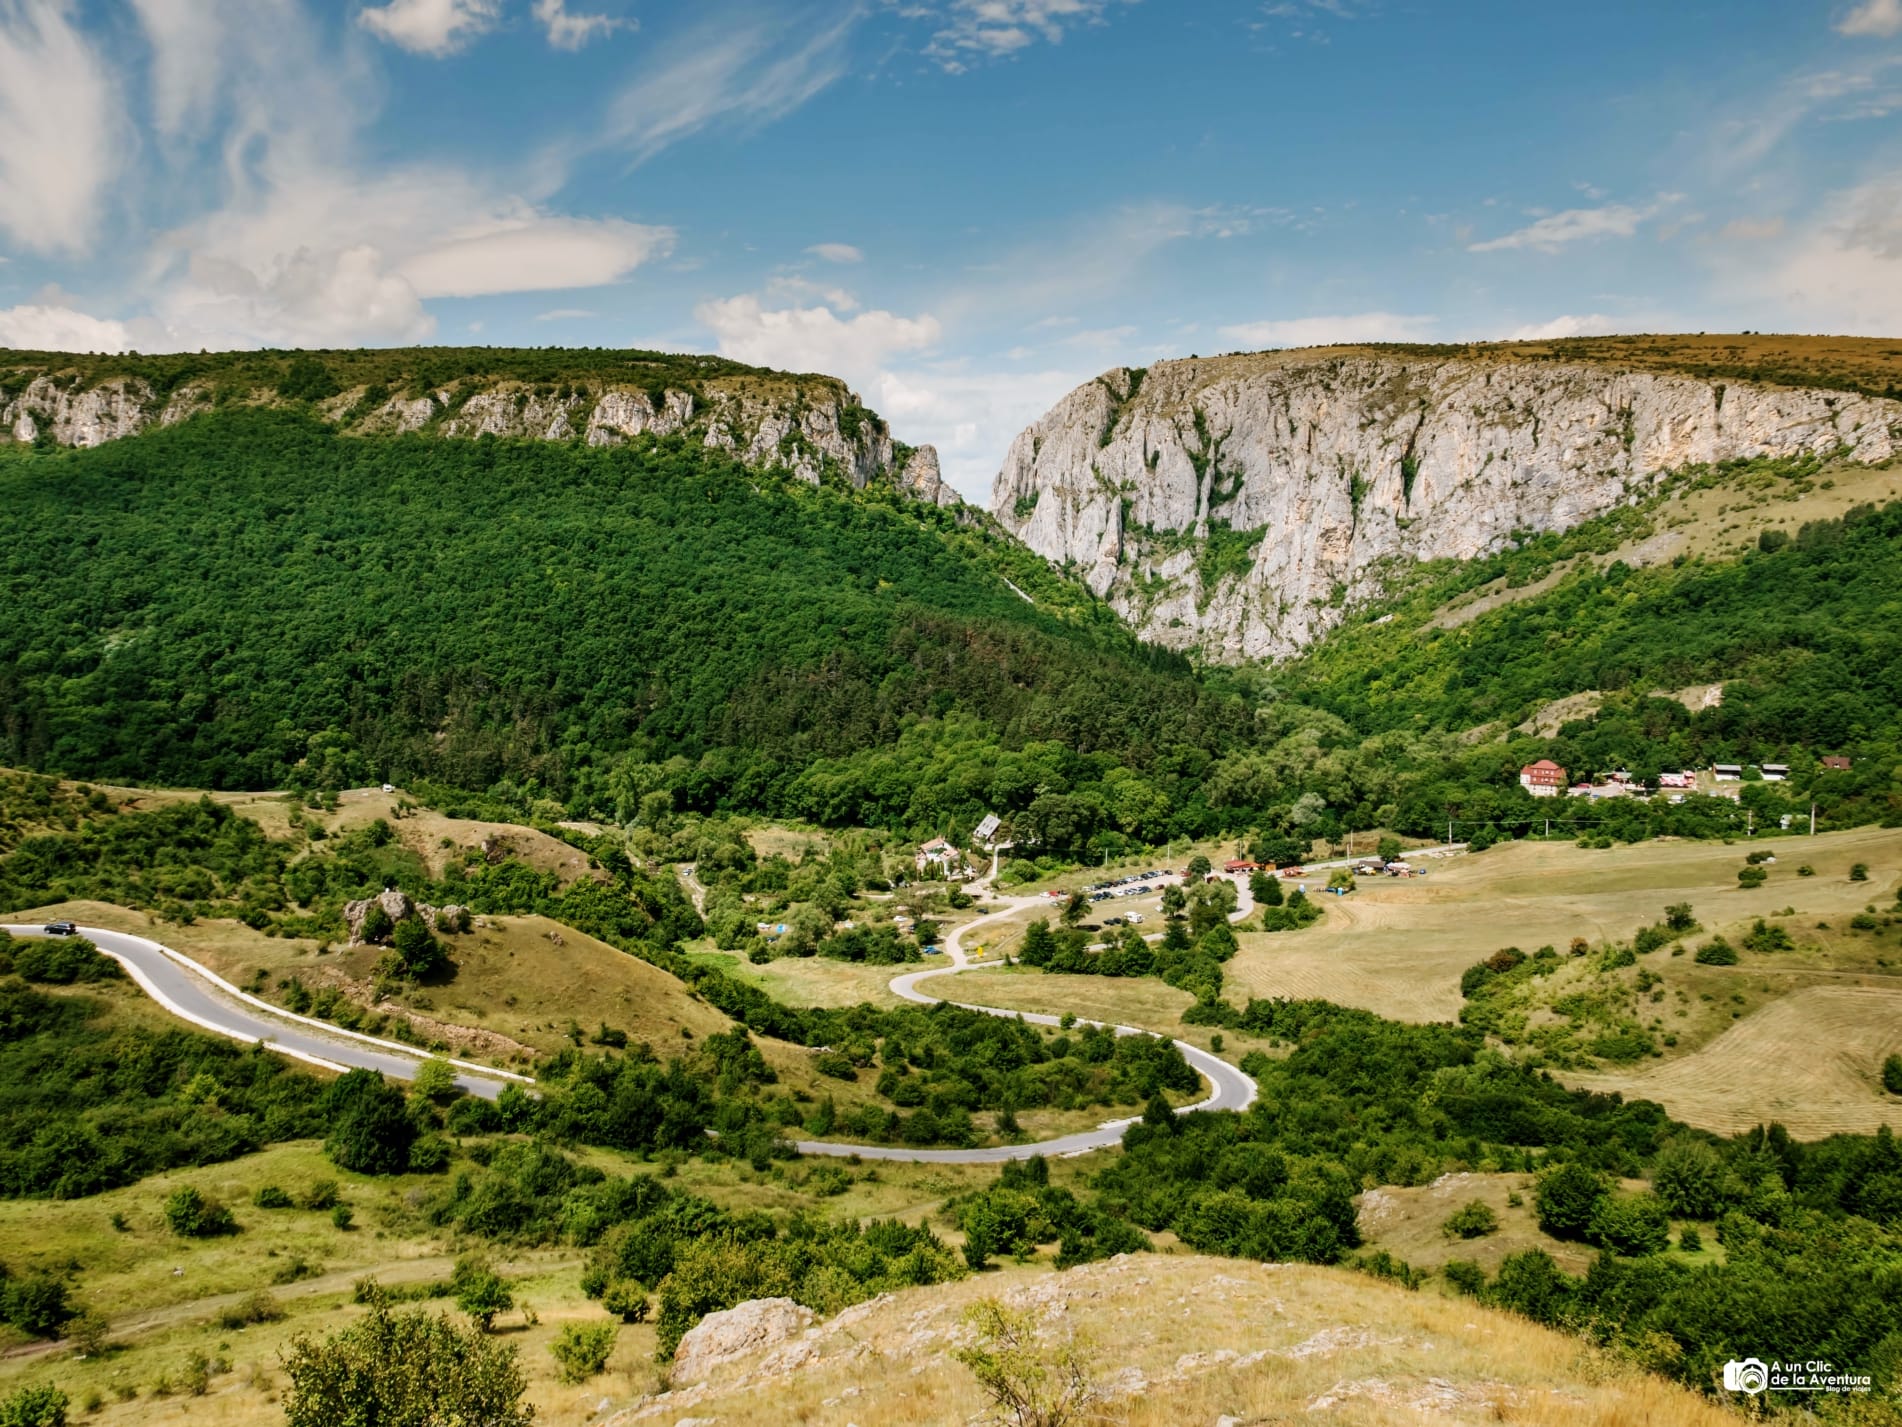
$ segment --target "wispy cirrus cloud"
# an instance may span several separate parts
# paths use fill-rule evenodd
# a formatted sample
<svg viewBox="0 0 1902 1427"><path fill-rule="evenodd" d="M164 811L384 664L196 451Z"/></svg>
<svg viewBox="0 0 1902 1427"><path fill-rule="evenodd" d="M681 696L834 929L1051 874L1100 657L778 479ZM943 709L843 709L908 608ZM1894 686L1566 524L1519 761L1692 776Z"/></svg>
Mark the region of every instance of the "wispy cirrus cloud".
<svg viewBox="0 0 1902 1427"><path fill-rule="evenodd" d="M766 10L722 6L647 57L611 103L595 145L624 149L638 163L715 124L745 126L769 123L798 109L845 75L851 67L848 40L861 17L856 5L820 24L818 12L791 6Z"/></svg>
<svg viewBox="0 0 1902 1427"><path fill-rule="evenodd" d="M1838 32L1848 36L1890 38L1902 33L1902 0L1861 0L1834 26Z"/></svg>
<svg viewBox="0 0 1902 1427"><path fill-rule="evenodd" d="M597 38L603 38L616 31L638 28L635 19L598 13L573 13L566 8L566 0L534 0L533 13L535 19L543 28L550 45L558 49L573 51L581 49Z"/></svg>
<svg viewBox="0 0 1902 1427"><path fill-rule="evenodd" d="M1633 236L1640 226L1658 213L1664 204L1660 202L1641 208L1623 204L1570 209L1540 217L1528 225L1499 237L1467 244L1468 251L1478 253L1523 249L1554 253L1571 244L1598 239Z"/></svg>

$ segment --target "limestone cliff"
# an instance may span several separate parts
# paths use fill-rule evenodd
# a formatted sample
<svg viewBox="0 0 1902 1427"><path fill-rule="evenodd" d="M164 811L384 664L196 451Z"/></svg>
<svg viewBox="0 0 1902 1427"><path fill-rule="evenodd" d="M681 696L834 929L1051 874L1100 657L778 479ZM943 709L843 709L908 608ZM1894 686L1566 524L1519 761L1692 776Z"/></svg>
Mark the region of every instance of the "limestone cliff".
<svg viewBox="0 0 1902 1427"><path fill-rule="evenodd" d="M1506 545L1517 532L1563 529L1644 494L1670 469L1740 457L1837 452L1861 461L1888 460L1902 445L1902 401L1590 362L1528 359L1508 349L1473 348L1452 356L1403 350L1329 349L1162 362L1145 370L1116 369L1074 391L1013 442L993 489L992 511L1006 527L1053 563L1073 569L1150 640L1223 660L1290 655L1319 637L1354 605L1378 595L1395 562L1483 556Z"/></svg>
<svg viewBox="0 0 1902 1427"><path fill-rule="evenodd" d="M896 455L889 430L843 383L832 378L747 370L726 363L718 373L672 384L651 380L638 385L605 377L536 382L483 374L423 383L359 382L298 404L353 436L420 434L452 439L491 436L616 446L643 435L677 435L732 452L742 463L762 469L782 468L815 485L828 473L861 488L881 478L931 504L957 504L958 498L938 477L937 453L927 446ZM22 354L11 362L0 354L0 443L49 439L59 445L89 447L181 421L220 404L292 405L258 358L232 357L248 365L168 385L138 372L136 358L117 371L99 359Z"/></svg>

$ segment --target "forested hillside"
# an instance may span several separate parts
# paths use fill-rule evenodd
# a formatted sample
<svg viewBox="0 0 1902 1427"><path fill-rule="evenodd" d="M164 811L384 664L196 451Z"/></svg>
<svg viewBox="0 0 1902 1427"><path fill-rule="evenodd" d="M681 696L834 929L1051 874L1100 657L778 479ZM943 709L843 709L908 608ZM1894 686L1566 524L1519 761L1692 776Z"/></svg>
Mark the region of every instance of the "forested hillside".
<svg viewBox="0 0 1902 1427"><path fill-rule="evenodd" d="M10 615L0 636L0 760L91 776L234 788L426 779L458 788L544 791L576 807L630 817L641 796L665 786L682 807L800 807L799 777L815 760L897 743L919 719L968 718L991 748L1055 741L1064 759L1100 755L1099 769L1194 767L1246 733L1241 702L1208 692L1180 658L1141 647L1091 600L1006 539L883 489L818 488L744 468L721 453L667 438L620 450L531 442L350 439L293 413L238 409L82 452L17 452L0 463L10 537L1 556ZM853 818L857 806L813 810ZM1034 790L1041 762L1019 780Z"/></svg>

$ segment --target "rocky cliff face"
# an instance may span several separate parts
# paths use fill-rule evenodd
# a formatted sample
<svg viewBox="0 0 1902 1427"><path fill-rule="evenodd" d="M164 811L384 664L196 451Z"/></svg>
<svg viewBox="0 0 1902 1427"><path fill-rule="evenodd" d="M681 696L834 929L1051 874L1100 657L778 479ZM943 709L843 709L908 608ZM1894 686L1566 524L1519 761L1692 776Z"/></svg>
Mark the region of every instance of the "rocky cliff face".
<svg viewBox="0 0 1902 1427"><path fill-rule="evenodd" d="M351 436L426 434L452 439L492 436L617 446L642 435L685 435L761 469L780 467L813 484L830 472L861 488L879 478L934 504L957 504L958 498L938 477L937 455L931 447L918 447L900 461L887 427L836 379L765 374L710 376L692 391L670 387L657 391L605 382L532 384L475 377L417 394L391 395L363 386L317 402L315 412ZM0 443L48 438L63 446L89 447L181 421L212 408L215 399L260 405L282 404L278 393L266 388L233 394L190 381L163 395L137 376L102 376L89 381L56 371L21 369L9 372L0 363Z"/></svg>
<svg viewBox="0 0 1902 1427"><path fill-rule="evenodd" d="M1482 556L1506 545L1517 532L1562 529L1644 495L1670 469L1740 457L1838 452L1866 462L1887 459L1902 447L1902 402L1833 391L1796 389L1575 362L1515 360L1509 353L1451 358L1341 349L1164 362L1145 370L1117 369L1074 391L1015 441L995 482L991 509L1003 524L1051 562L1072 567L1149 640L1224 660L1291 655L1320 636L1356 604L1378 595L1394 562Z"/></svg>

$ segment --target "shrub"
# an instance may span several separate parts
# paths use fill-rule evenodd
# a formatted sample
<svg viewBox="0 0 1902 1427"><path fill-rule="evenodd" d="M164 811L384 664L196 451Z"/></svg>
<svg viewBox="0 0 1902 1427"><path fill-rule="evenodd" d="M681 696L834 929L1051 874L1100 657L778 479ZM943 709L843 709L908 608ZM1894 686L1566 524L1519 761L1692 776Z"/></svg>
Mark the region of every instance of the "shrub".
<svg viewBox="0 0 1902 1427"><path fill-rule="evenodd" d="M331 1130L325 1141L325 1152L339 1167L363 1174L397 1174L407 1169L410 1147L418 1135L403 1093L388 1083L375 1071L358 1069L346 1073L329 1087L323 1100L331 1116Z"/></svg>
<svg viewBox="0 0 1902 1427"><path fill-rule="evenodd" d="M1540 1176L1535 1191L1535 1209L1540 1228L1555 1237L1565 1239L1582 1239L1587 1236L1597 1204L1607 1193L1607 1182L1596 1172L1575 1161L1569 1161Z"/></svg>
<svg viewBox="0 0 1902 1427"><path fill-rule="evenodd" d="M1735 966L1740 961L1737 952L1722 936L1714 938L1695 953L1694 960L1699 964L1726 966Z"/></svg>
<svg viewBox="0 0 1902 1427"><path fill-rule="evenodd" d="M1902 1054L1891 1054L1883 1061L1881 1076L1883 1087L1891 1094L1902 1096Z"/></svg>
<svg viewBox="0 0 1902 1427"><path fill-rule="evenodd" d="M1806 863L1801 865L1796 869L1797 875L1801 878L1815 877L1815 868L1811 865Z"/></svg>
<svg viewBox="0 0 1902 1427"><path fill-rule="evenodd" d="M1665 924L1672 932L1681 935L1695 932L1699 927L1692 906L1687 903L1669 904L1665 910L1666 917Z"/></svg>
<svg viewBox="0 0 1902 1427"><path fill-rule="evenodd" d="M1663 1202L1655 1195L1641 1194L1629 1196L1606 1194L1596 1204L1589 1227L1590 1237L1601 1246L1622 1254L1637 1256L1660 1252L1669 1247L1669 1218Z"/></svg>
<svg viewBox="0 0 1902 1427"><path fill-rule="evenodd" d="M1574 1285L1548 1253L1535 1249L1512 1255L1503 1260L1499 1273L1487 1293L1488 1300L1496 1306L1517 1312L1538 1322L1550 1325L1559 1322L1570 1306Z"/></svg>
<svg viewBox="0 0 1902 1427"><path fill-rule="evenodd" d="M354 1220L354 1211L348 1204L338 1203L331 1208L330 1217L333 1226L340 1230L346 1231L351 1228Z"/></svg>
<svg viewBox="0 0 1902 1427"><path fill-rule="evenodd" d="M1869 870L1867 864L1859 862L1852 865L1849 871L1849 880L1853 882L1861 882L1869 880Z"/></svg>
<svg viewBox="0 0 1902 1427"><path fill-rule="evenodd" d="M1795 950L1795 945L1787 930L1783 926L1771 924L1759 918L1744 939L1744 948L1758 954L1772 954Z"/></svg>
<svg viewBox="0 0 1902 1427"><path fill-rule="evenodd" d="M294 1207L291 1196L279 1186L267 1185L259 1188L253 1195L253 1206L262 1209L288 1209Z"/></svg>
<svg viewBox="0 0 1902 1427"><path fill-rule="evenodd" d="M814 1066L822 1074L845 1081L857 1081L857 1071L849 1057L835 1051L825 1051L815 1057Z"/></svg>
<svg viewBox="0 0 1902 1427"><path fill-rule="evenodd" d="M1487 1276L1480 1264L1471 1260L1451 1260L1445 1264L1442 1271L1449 1284L1458 1292L1467 1296L1477 1297L1484 1293L1487 1283Z"/></svg>
<svg viewBox="0 0 1902 1427"><path fill-rule="evenodd" d="M38 1386L19 1389L0 1403L0 1427L66 1427L70 1400L64 1392L51 1386Z"/></svg>
<svg viewBox="0 0 1902 1427"><path fill-rule="evenodd" d="M623 1323L637 1324L645 1322L651 1310L650 1300L641 1285L633 1280L621 1279L612 1283L602 1296L602 1306L606 1311L619 1317Z"/></svg>
<svg viewBox="0 0 1902 1427"><path fill-rule="evenodd" d="M203 1195L197 1189L187 1186L174 1191L163 1203L162 1214L170 1230L177 1236L192 1238L213 1237L235 1233L238 1226L227 1208L216 1200Z"/></svg>
<svg viewBox="0 0 1902 1427"><path fill-rule="evenodd" d="M1747 866L1738 870L1737 877L1740 888L1749 889L1762 886L1767 881L1768 873L1762 866Z"/></svg>
<svg viewBox="0 0 1902 1427"><path fill-rule="evenodd" d="M339 1203L339 1191L337 1183L333 1180L321 1180L314 1183L302 1198L302 1207L308 1210L323 1211L331 1209Z"/></svg>
<svg viewBox="0 0 1902 1427"><path fill-rule="evenodd" d="M303 1333L294 1339L284 1365L291 1382L284 1401L286 1427L331 1427L348 1422L480 1422L485 1427L530 1427L534 1411L522 1404L526 1383L512 1348L502 1347L475 1330L462 1331L446 1316L415 1312L393 1316L386 1303L377 1298L364 1319L319 1343Z"/></svg>
<svg viewBox="0 0 1902 1427"><path fill-rule="evenodd" d="M1062 1427L1083 1419L1097 1396L1085 1355L1074 1341L1045 1348L1039 1341L1033 1316L986 1298L970 1306L964 1318L976 1337L970 1346L953 1351L957 1360L972 1371L998 1419L1022 1427Z"/></svg>
<svg viewBox="0 0 1902 1427"><path fill-rule="evenodd" d="M563 1381L570 1384L582 1383L604 1371L616 1342L619 1325L611 1320L584 1324L574 1323L566 1324L550 1346L550 1351L560 1366Z"/></svg>
<svg viewBox="0 0 1902 1427"><path fill-rule="evenodd" d="M1496 1213L1482 1201L1474 1200L1464 1205L1447 1218L1441 1227L1445 1236L1466 1239L1482 1237L1496 1231L1499 1226Z"/></svg>
<svg viewBox="0 0 1902 1427"><path fill-rule="evenodd" d="M1701 1233L1695 1226L1686 1226L1679 1235L1679 1247L1682 1252L1689 1253L1701 1252L1702 1246Z"/></svg>
<svg viewBox="0 0 1902 1427"><path fill-rule="evenodd" d="M1726 1199L1726 1171L1723 1161L1714 1149L1700 1140L1680 1140L1667 1144L1660 1152L1653 1167L1652 1190L1671 1213L1679 1217L1713 1221L1723 1209Z"/></svg>
<svg viewBox="0 0 1902 1427"><path fill-rule="evenodd" d="M35 1271L16 1278L7 1279L0 1293L0 1316L15 1327L35 1337L51 1339L59 1336L63 1326L74 1314L67 1301L68 1287L64 1279L44 1271Z"/></svg>
<svg viewBox="0 0 1902 1427"><path fill-rule="evenodd" d="M280 1321L285 1317L284 1311L272 1295L259 1289L220 1311L217 1321L221 1329L232 1331L251 1325Z"/></svg>
<svg viewBox="0 0 1902 1427"><path fill-rule="evenodd" d="M496 1274L485 1258L469 1257L457 1261L450 1282L457 1306L485 1333L489 1331L496 1316L514 1306L513 1295L506 1281Z"/></svg>
<svg viewBox="0 0 1902 1427"><path fill-rule="evenodd" d="M433 1058L419 1064L411 1083L411 1093L419 1099L437 1102L447 1102L463 1093L456 1084L456 1071L447 1061L439 1058Z"/></svg>

